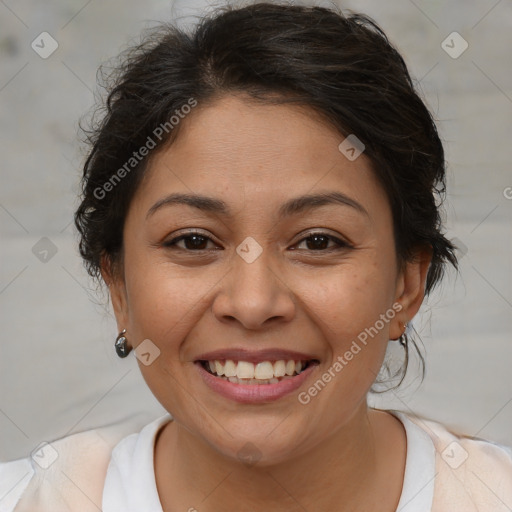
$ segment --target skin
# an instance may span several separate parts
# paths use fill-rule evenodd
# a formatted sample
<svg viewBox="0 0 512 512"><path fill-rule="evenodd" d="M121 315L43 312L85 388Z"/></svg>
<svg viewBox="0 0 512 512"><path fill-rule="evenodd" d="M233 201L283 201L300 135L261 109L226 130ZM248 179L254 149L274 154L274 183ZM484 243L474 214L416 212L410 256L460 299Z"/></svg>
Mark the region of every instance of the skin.
<svg viewBox="0 0 512 512"><path fill-rule="evenodd" d="M407 440L401 422L390 414L367 407L366 396L382 364L388 341L398 338L423 301L426 275L432 254L426 249L418 250L417 259L398 270L389 201L378 183L365 154L350 162L337 148L344 138L310 111L289 105L257 105L243 96L229 95L207 106L198 106L188 115L175 142L153 156L147 173L130 206L124 229L124 255L122 272L112 272L105 257L102 272L109 288L119 330L124 329L133 348L147 338L159 348L160 354L150 365L138 364L148 387L174 419L160 430L155 447L155 472L157 485L164 512L195 508L201 512L228 510L275 511L373 510L395 511L402 490ZM276 347L304 352L320 360L320 365L299 390L270 404L238 404L211 391L199 376L194 361L201 352L236 346L257 349ZM298 402L297 393L306 390L346 352L359 333L371 326L397 302L402 308L307 406ZM288 218L277 218L278 207L289 198L321 191L339 191L358 202L368 214L346 205L325 205ZM173 192L204 194L224 200L231 210L231 217L203 212L187 205L163 206L147 218L151 206ZM262 254L250 265L236 253L237 246L249 235L262 247ZM163 244L193 227L212 240L202 240L199 252L190 239L167 248ZM258 449L259 461L252 466L242 463L236 454L248 441ZM311 229L350 243L336 251L336 242L323 238L324 247L307 238Z"/></svg>

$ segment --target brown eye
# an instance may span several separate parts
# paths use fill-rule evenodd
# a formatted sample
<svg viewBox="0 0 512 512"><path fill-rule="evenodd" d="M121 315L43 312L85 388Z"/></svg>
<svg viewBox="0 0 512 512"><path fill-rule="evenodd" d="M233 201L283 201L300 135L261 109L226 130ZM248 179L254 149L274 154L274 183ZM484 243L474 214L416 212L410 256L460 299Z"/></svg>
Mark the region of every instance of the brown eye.
<svg viewBox="0 0 512 512"><path fill-rule="evenodd" d="M302 239L298 245L299 245L305 242L307 250L318 251L326 251L335 250L341 248L346 248L350 246L341 240L325 233L310 233L307 237ZM329 242L334 242L335 246L329 246Z"/></svg>
<svg viewBox="0 0 512 512"><path fill-rule="evenodd" d="M207 250L207 246L208 242L213 242L210 238L204 235L192 232L192 233L181 235L162 244L166 247L173 247L175 246L180 249L191 251L198 251ZM183 241L183 245L178 245L178 243Z"/></svg>

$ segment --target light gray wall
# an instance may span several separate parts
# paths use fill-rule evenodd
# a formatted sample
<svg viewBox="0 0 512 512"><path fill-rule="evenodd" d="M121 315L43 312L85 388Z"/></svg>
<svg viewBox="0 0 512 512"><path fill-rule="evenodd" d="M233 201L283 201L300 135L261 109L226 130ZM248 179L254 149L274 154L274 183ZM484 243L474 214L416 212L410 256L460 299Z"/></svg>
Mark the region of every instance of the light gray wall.
<svg viewBox="0 0 512 512"><path fill-rule="evenodd" d="M0 203L0 323L2 330L0 365L0 461L25 456L42 441L111 422L140 411L156 417L164 412L141 379L135 358L120 361L112 351L116 328L112 317L101 305L79 259L71 219L77 203L78 178L83 157L76 138L78 120L92 105L98 64L117 53L151 21L187 15L204 2L170 3L156 0L113 2L90 1L0 2L0 125L2 145ZM375 405L422 414L482 437L512 445L512 229L512 145L510 141L512 129L512 3L507 1L363 0L345 2L341 5L370 14L381 25L405 57L438 121L449 161L448 198L446 206L448 236L458 238L467 248L458 278L451 272L441 289L425 304L413 323L424 341L428 374L422 386L412 377L400 391L371 399ZM453 59L440 45L455 30L470 44L461 56ZM59 43L56 51L44 60L30 46L34 39L43 53L52 47L38 35L46 31ZM453 53L462 47L452 35L447 41Z"/></svg>

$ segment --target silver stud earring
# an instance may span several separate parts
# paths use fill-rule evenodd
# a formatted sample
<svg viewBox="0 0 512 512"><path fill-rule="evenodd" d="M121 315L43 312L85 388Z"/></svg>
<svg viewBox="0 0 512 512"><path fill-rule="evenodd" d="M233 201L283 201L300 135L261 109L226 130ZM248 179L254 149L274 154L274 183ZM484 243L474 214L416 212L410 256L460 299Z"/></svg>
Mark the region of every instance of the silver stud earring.
<svg viewBox="0 0 512 512"><path fill-rule="evenodd" d="M127 357L131 350L128 346L127 339L124 335L126 333L126 329L122 329L124 330L117 336L115 343L115 349L117 354L120 358L124 358Z"/></svg>

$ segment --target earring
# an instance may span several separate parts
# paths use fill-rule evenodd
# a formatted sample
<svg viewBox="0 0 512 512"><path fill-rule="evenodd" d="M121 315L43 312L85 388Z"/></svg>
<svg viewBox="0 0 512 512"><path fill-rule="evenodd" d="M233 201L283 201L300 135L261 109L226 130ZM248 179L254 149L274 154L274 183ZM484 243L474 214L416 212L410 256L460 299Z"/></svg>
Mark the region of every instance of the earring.
<svg viewBox="0 0 512 512"><path fill-rule="evenodd" d="M400 344L404 347L407 347L408 339L406 332L407 328L407 323L404 323L404 331L401 335L398 340Z"/></svg>
<svg viewBox="0 0 512 512"><path fill-rule="evenodd" d="M124 335L126 333L126 329L122 329L124 330L117 336L115 343L115 349L117 354L120 358L124 358L128 355L131 350L132 349L128 346L127 339Z"/></svg>

